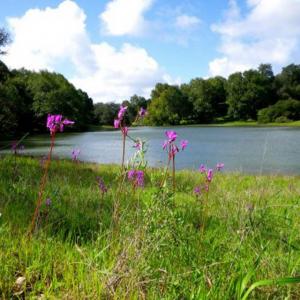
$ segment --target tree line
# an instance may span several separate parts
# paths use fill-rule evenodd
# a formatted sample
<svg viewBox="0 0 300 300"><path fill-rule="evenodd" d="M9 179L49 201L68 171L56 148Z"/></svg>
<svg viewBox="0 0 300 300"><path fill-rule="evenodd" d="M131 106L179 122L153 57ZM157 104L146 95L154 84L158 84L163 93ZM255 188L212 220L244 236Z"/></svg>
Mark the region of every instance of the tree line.
<svg viewBox="0 0 300 300"><path fill-rule="evenodd" d="M227 79L220 76L206 79L200 78L193 79L188 83L180 85L171 85L164 83L157 83L152 91L149 99L136 95L122 102L128 107L127 124L133 123L141 106L149 111L145 121L145 125L159 125L198 124L242 120L257 120L262 123L271 122L286 122L300 119L300 65L291 64L283 68L281 72L275 76L271 64L261 64L258 68L232 74ZM77 122L72 130L88 130L90 125L112 125L120 105L116 103L100 103L94 104L91 98L83 91L74 87L63 75L46 71L35 72L23 69L17 70L10 70L0 59L0 136L8 135L19 135L26 132L45 132L45 121L47 114L61 114ZM0 55L6 54L1 48L10 42L10 38L6 31L0 28Z"/></svg>
<svg viewBox="0 0 300 300"><path fill-rule="evenodd" d="M167 125L190 124L202 124L215 122L236 121L246 121L251 120L263 123L274 122L286 122L300 119L300 65L291 64L283 68L281 72L275 76L273 72L271 64L262 64L256 69L252 69L242 72L237 72L230 75L227 79L220 76L206 79L200 78L192 79L189 83L180 85L171 85L164 83L157 83L151 93L150 99L134 95L128 100L123 101L123 105L128 105L129 111L129 122L133 122L139 107L147 108L149 113L145 121L147 125ZM115 116L118 109L118 105L114 103L97 103L95 106L95 118L99 124L112 124Z"/></svg>

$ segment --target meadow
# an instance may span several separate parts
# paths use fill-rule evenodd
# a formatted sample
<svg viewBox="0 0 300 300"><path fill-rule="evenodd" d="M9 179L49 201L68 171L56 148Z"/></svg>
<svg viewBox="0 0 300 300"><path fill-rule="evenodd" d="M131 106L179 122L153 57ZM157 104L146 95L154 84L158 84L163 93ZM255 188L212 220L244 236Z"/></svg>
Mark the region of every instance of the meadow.
<svg viewBox="0 0 300 300"><path fill-rule="evenodd" d="M28 232L38 194L40 180L44 171L40 159L7 154L0 158L0 299L7 299L248 299L298 299L300 295L300 286L293 283L300 270L299 210L300 176L257 176L218 172L211 183L209 195L196 197L194 189L203 175L198 171L181 171L176 173L176 193L172 188L172 177L167 178L165 185L161 187L161 179L165 174L163 169L146 169L144 187L134 188L126 178L120 193L119 187L122 172L120 166L88 164L75 161L53 160L49 169L48 179L37 225L38 229L31 236ZM251 285L266 279L271 280L246 294ZM100 176L108 191L103 192L99 183ZM118 202L118 217L113 213ZM286 278L283 282L275 279Z"/></svg>

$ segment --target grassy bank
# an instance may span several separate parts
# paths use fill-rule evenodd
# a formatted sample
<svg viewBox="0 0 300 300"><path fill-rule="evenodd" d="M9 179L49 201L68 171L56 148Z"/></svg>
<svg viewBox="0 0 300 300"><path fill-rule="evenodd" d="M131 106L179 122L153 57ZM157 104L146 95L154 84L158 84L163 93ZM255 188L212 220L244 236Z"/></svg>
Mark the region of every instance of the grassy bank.
<svg viewBox="0 0 300 300"><path fill-rule="evenodd" d="M251 176L236 174L216 174L208 198L196 199L192 192L200 177L199 173L188 171L178 172L176 193L158 188L163 174L160 170L147 170L144 189L133 190L127 182L120 194L116 193L120 170L118 166L75 163L68 161L54 161L51 165L44 198L51 198L51 206L43 203L39 223L40 229L30 240L26 234L33 213L42 171L39 160L31 158L4 156L0 160L0 299L18 298L35 299L42 296L46 299L124 299L241 299L248 287L253 283L263 279L272 279L297 276L300 272L300 223L299 219L300 205L300 176ZM300 299L300 284L278 285L274 283L257 288L250 295L249 299ZM108 188L107 194L101 195L97 185L97 176L101 176ZM118 199L120 204L118 222L112 220L113 205ZM16 280L23 277L27 280L22 284L16 284Z"/></svg>

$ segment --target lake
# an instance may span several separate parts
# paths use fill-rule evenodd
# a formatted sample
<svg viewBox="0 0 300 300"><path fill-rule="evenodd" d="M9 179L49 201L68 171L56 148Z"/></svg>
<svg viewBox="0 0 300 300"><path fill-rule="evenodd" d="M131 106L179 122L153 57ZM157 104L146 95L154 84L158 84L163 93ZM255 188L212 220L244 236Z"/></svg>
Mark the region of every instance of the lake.
<svg viewBox="0 0 300 300"><path fill-rule="evenodd" d="M245 173L263 173L300 174L300 128L270 127L263 128L253 127L172 127L178 134L178 141L185 139L189 141L188 147L184 151L177 154L176 161L177 168L197 169L202 162L212 168L218 162L224 162L225 166L224 171L239 171ZM81 152L79 159L83 161L105 163L120 163L122 139L119 131L101 131L92 132L65 134L57 134L54 155L61 158L70 158L72 149L79 148ZM130 136L135 137L140 137L147 140L149 145L147 155L149 165L159 167L164 165L167 160L167 154L162 149L162 144L165 138L164 131L171 128L153 127L139 127L130 129ZM50 139L48 135L28 137L23 154L38 155L46 155L49 148ZM133 143L128 140L126 151L127 160L134 152Z"/></svg>

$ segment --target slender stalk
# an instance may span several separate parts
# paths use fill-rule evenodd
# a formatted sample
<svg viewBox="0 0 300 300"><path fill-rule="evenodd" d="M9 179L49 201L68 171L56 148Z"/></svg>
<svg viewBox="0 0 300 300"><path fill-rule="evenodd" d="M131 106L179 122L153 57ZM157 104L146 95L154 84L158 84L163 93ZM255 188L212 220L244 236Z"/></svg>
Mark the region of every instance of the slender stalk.
<svg viewBox="0 0 300 300"><path fill-rule="evenodd" d="M29 233L30 237L34 231L36 226L36 222L39 216L39 213L42 202L43 196L44 191L47 179L49 167L51 162L52 152L54 147L55 139L55 133L51 134L51 144L49 152L47 158L46 162L43 176L41 180L40 185L38 196L38 198L35 209L32 219L30 228Z"/></svg>
<svg viewBox="0 0 300 300"><path fill-rule="evenodd" d="M122 147L122 162L121 167L122 165L121 169L122 167L122 172L124 171L124 167L125 155L125 148L126 136L124 132L122 131L123 140Z"/></svg>
<svg viewBox="0 0 300 300"><path fill-rule="evenodd" d="M173 184L173 192L175 192L176 185L175 178L175 155L172 155L172 170Z"/></svg>
<svg viewBox="0 0 300 300"><path fill-rule="evenodd" d="M206 200L204 204L203 205L203 224L201 232L202 235L204 232L205 225L206 219L206 211L208 203L209 193L209 182L206 184L208 184L207 187Z"/></svg>

